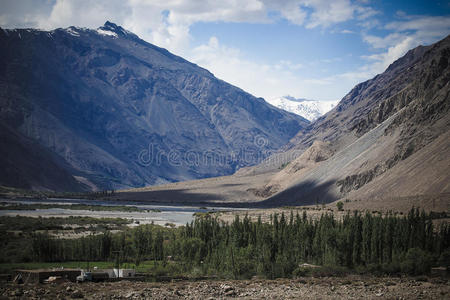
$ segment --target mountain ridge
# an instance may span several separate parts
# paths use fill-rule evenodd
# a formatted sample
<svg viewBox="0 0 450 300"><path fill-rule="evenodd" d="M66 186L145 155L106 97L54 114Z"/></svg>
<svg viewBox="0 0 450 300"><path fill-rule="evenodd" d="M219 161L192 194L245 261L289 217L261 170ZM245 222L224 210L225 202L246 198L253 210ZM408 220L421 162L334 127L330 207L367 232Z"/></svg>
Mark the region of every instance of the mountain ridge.
<svg viewBox="0 0 450 300"><path fill-rule="evenodd" d="M4 87L0 93L0 115L3 122L24 136L31 139L58 156L77 172L76 176L83 179L79 188L85 190L87 182L99 189L133 187L230 174L240 167L254 164L284 144L309 122L305 119L270 106L262 99L254 97L242 90L214 77L210 72L164 49L148 43L119 26L107 21L104 26L97 29L86 29L74 27L45 31L28 29L0 30L0 67L0 86ZM208 153L214 153L213 161L209 160ZM151 161L144 156L149 154L154 155Z"/></svg>

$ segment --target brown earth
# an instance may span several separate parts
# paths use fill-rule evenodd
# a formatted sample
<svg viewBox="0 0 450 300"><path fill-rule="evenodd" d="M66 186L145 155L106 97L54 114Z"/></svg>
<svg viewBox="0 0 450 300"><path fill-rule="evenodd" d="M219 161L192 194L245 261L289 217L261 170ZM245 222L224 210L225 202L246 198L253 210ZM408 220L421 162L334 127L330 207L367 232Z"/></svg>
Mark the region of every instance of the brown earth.
<svg viewBox="0 0 450 300"><path fill-rule="evenodd" d="M0 292L3 299L67 299L74 298L97 299L229 299L237 298L248 299L447 299L450 295L450 288L447 278L428 278L424 277L416 278L380 277L350 275L343 277L327 277L317 278L309 277L293 279L265 280L260 279L236 281L188 281L169 283L153 283L124 281L103 283L84 283L80 284L70 283L55 284L23 285L8 284L0 286Z"/></svg>

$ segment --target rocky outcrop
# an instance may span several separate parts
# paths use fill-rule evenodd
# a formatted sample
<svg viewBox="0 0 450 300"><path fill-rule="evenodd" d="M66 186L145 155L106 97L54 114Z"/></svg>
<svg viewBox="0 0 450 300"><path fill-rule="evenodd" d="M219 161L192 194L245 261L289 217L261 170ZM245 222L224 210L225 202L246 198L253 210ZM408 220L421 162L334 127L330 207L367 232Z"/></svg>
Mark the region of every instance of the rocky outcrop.
<svg viewBox="0 0 450 300"><path fill-rule="evenodd" d="M372 180L372 179L386 171L386 167L377 165L376 167L368 171L358 174L347 176L342 180L337 180L336 185L340 187L340 191L343 195L353 190L356 190Z"/></svg>

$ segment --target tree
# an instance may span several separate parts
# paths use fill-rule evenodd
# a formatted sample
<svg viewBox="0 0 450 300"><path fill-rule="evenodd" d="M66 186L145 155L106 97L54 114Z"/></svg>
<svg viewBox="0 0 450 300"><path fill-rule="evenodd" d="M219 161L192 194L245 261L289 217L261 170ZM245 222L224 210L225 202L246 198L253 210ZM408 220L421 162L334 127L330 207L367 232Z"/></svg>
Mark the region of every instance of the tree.
<svg viewBox="0 0 450 300"><path fill-rule="evenodd" d="M147 240L147 236L142 227L140 226L134 230L133 240L133 244L135 252L135 263L137 267L140 263L143 257L147 251L147 244L148 246Z"/></svg>

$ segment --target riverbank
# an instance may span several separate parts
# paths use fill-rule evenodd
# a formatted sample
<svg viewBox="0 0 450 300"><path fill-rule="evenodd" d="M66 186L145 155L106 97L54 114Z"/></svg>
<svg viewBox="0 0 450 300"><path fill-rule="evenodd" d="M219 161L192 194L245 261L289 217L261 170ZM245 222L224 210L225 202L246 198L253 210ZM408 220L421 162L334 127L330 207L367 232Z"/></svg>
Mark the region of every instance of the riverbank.
<svg viewBox="0 0 450 300"><path fill-rule="evenodd" d="M82 217L97 218L118 218L130 220L135 224L150 224L152 223L164 226L168 224L171 226L181 226L194 220L196 213L206 213L229 210L233 209L218 207L212 207L160 205L151 204L143 202L135 201L99 200L74 199L62 198L49 198L45 199L33 198L21 198L17 199L0 199L0 216L16 216L31 217L54 218Z"/></svg>

